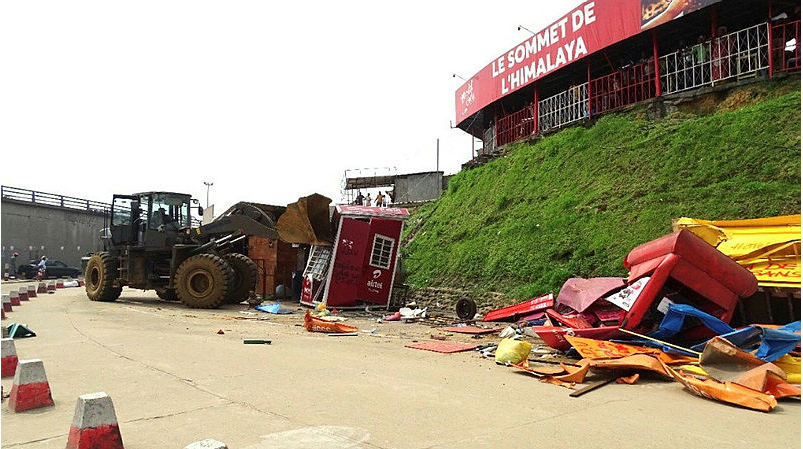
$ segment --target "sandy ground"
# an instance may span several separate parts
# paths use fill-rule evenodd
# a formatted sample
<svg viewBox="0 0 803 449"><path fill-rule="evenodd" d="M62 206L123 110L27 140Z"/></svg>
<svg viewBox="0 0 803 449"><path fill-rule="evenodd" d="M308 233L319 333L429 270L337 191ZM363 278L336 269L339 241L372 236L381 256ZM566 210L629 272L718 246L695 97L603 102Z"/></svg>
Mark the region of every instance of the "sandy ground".
<svg viewBox="0 0 803 449"><path fill-rule="evenodd" d="M445 333L426 324L378 323L372 315L351 316L347 323L366 331L355 337L334 337L306 332L302 325L304 310L291 303L284 304L295 312L291 315L245 315L246 305L227 306L218 310L197 310L158 300L154 293L128 290L115 303L92 303L78 287L39 297L15 309L4 323L25 322L38 336L15 341L20 359L42 358L56 406L22 413L13 413L2 403L2 448L64 448L78 395L103 391L112 396L126 449L177 448L210 437L227 443L229 448L403 448L560 447L607 448L726 447L730 448L801 447L801 402L784 399L772 413L756 412L692 396L678 384L651 378L632 385L610 384L576 399L568 397L570 390L547 384L514 369L496 365L476 352L441 354L403 347ZM455 334L448 339L475 343L498 342L496 335L477 339ZM243 345L243 339L269 339L272 345ZM3 390L8 393L13 379L2 379ZM3 283L4 293L23 284Z"/></svg>

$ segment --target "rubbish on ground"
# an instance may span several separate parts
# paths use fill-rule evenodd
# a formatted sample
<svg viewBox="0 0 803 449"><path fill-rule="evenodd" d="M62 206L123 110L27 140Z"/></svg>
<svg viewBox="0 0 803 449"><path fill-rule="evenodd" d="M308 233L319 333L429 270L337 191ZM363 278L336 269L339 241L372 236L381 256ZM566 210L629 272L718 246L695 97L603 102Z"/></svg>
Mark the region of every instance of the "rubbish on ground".
<svg viewBox="0 0 803 449"><path fill-rule="evenodd" d="M385 316L383 318L384 321L399 321L401 318L401 313L397 311L393 314Z"/></svg>
<svg viewBox="0 0 803 449"><path fill-rule="evenodd" d="M223 335L224 333L225 332L221 329L219 329L216 333L216 334Z"/></svg>
<svg viewBox="0 0 803 449"><path fill-rule="evenodd" d="M590 367L597 369L602 369L625 370L623 369L652 371L667 377L672 377L665 368L667 366L657 358L647 354L636 354L628 356L614 359L599 359L590 361Z"/></svg>
<svg viewBox="0 0 803 449"><path fill-rule="evenodd" d="M583 329L575 329L544 325L546 326L533 326L532 329L547 345L555 349L563 351L570 349L571 345L565 338L566 334L585 338L604 340L615 338L623 335L617 326L611 326Z"/></svg>
<svg viewBox="0 0 803 449"><path fill-rule="evenodd" d="M256 315L256 313L248 311L241 311L238 313L249 315Z"/></svg>
<svg viewBox="0 0 803 449"><path fill-rule="evenodd" d="M253 308L263 312L274 314L290 314L294 313L289 309L281 308L281 303L273 303L275 304L263 305L259 305Z"/></svg>
<svg viewBox="0 0 803 449"><path fill-rule="evenodd" d="M665 366L669 374L686 387L686 389L694 394L705 398L709 398L753 409L767 412L773 410L777 405L777 401L774 396L751 389L732 382L720 382L709 378L704 380L699 379L691 375L687 375L672 369L671 367Z"/></svg>
<svg viewBox="0 0 803 449"><path fill-rule="evenodd" d="M667 301L687 303L725 322L729 321L735 310L739 298L752 295L758 289L755 276L688 230L681 230L636 247L625 257L624 264L629 271L628 283L632 284L642 278L650 276L637 299L630 307L622 307L628 312L621 324L621 328L646 333L651 332L661 319L662 312L654 308ZM699 327L684 331L684 337L688 339L703 338L712 334L707 328Z"/></svg>
<svg viewBox="0 0 803 449"><path fill-rule="evenodd" d="M445 336L434 335L430 335L430 338L434 340L435 340L445 341L449 339Z"/></svg>
<svg viewBox="0 0 803 449"><path fill-rule="evenodd" d="M616 382L622 384L630 384L630 385L634 384L639 380L640 376L641 375L637 373L630 376L624 376L616 378Z"/></svg>
<svg viewBox="0 0 803 449"><path fill-rule="evenodd" d="M594 359L615 358L619 358L640 353L655 354L662 352L657 349L599 340L578 337L566 336L566 339L583 358Z"/></svg>
<svg viewBox="0 0 803 449"><path fill-rule="evenodd" d="M512 320L518 315L523 315L547 309L554 306L554 298L552 292L515 305L493 310L487 313L483 319L484 322L495 321Z"/></svg>
<svg viewBox="0 0 803 449"><path fill-rule="evenodd" d="M76 280L72 280L70 281L65 281L63 284L64 287L79 287L79 282Z"/></svg>
<svg viewBox="0 0 803 449"><path fill-rule="evenodd" d="M456 313L458 317L462 320L471 320L477 313L477 307L476 303L473 299L469 298L462 298L457 301L455 308Z"/></svg>
<svg viewBox="0 0 803 449"><path fill-rule="evenodd" d="M777 359L772 363L784 370L787 376L787 382L794 384L801 384L801 358L796 358L787 354Z"/></svg>
<svg viewBox="0 0 803 449"><path fill-rule="evenodd" d="M328 333L327 335L331 337L351 336L357 336L360 334L357 332L350 332L346 333Z"/></svg>
<svg viewBox="0 0 803 449"><path fill-rule="evenodd" d="M572 397L578 397L583 395L600 387L609 384L615 380L619 380L615 377L611 377L604 380L597 381L592 383L587 386L573 392L568 396Z"/></svg>
<svg viewBox="0 0 803 449"><path fill-rule="evenodd" d="M517 364L527 360L528 355L532 349L532 344L525 341L514 340L509 338L504 338L498 345L495 354L495 359L496 363L504 364L507 363Z"/></svg>
<svg viewBox="0 0 803 449"><path fill-rule="evenodd" d="M459 333L466 334L473 334L480 335L493 333L498 331L500 329L494 328L488 329L475 326L463 325L465 326L446 327L441 330L449 332Z"/></svg>
<svg viewBox="0 0 803 449"><path fill-rule="evenodd" d="M500 332L499 337L502 338L511 338L518 335L518 333L513 327L509 326Z"/></svg>
<svg viewBox="0 0 803 449"><path fill-rule="evenodd" d="M304 325L308 332L337 333L350 333L357 332L359 329L355 327L336 322L328 321L312 316L308 310L304 319Z"/></svg>
<svg viewBox="0 0 803 449"><path fill-rule="evenodd" d="M406 345L407 348L417 349L442 353L453 353L474 350L478 345L450 342L432 341L430 342L423 342Z"/></svg>
<svg viewBox="0 0 803 449"><path fill-rule="evenodd" d="M689 353L698 356L701 354L699 352L666 342L655 338L630 331L624 329L620 329L622 332L641 338L645 340L652 341L659 344L665 346L663 347L671 348L684 353Z"/></svg>
<svg viewBox="0 0 803 449"><path fill-rule="evenodd" d="M801 214L794 215L744 220L710 221L684 217L679 219L676 226L692 232L753 273L762 287L788 287L799 289L801 284L800 270L801 262Z"/></svg>
<svg viewBox="0 0 803 449"><path fill-rule="evenodd" d="M716 335L720 335L735 332L733 328L721 320L692 306L685 304L670 304L657 330L649 334L649 336L658 339L667 339L676 336L684 327L687 317L695 318L712 332Z"/></svg>
<svg viewBox="0 0 803 449"><path fill-rule="evenodd" d="M271 340L257 339L244 339L242 344L262 344L269 345L271 344Z"/></svg>
<svg viewBox="0 0 803 449"><path fill-rule="evenodd" d="M606 278L593 278L589 279L579 278L569 278L563 285L557 297L556 302L567 306L578 312L583 312L598 300L615 291L623 289L626 285L626 279L613 277Z"/></svg>
<svg viewBox="0 0 803 449"><path fill-rule="evenodd" d="M37 334L28 328L27 328L25 324L14 323L10 323L7 327L9 338L20 338L35 337Z"/></svg>
<svg viewBox="0 0 803 449"><path fill-rule="evenodd" d="M426 318L427 307L420 309L421 308L412 309L408 307L404 307L399 310L400 315L400 319L404 321L411 321L416 320L420 318Z"/></svg>

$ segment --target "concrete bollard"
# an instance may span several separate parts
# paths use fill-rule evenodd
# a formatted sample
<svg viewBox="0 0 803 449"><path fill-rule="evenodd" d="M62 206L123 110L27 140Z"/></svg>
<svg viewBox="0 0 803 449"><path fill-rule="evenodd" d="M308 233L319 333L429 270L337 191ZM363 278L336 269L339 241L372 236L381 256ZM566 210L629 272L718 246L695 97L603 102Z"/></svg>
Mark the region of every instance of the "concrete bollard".
<svg viewBox="0 0 803 449"><path fill-rule="evenodd" d="M39 282L37 290L37 293L47 293L47 289L46 284L45 282Z"/></svg>
<svg viewBox="0 0 803 449"><path fill-rule="evenodd" d="M30 285L27 287L27 291L29 299L32 298L37 297L37 295L36 286L32 285Z"/></svg>
<svg viewBox="0 0 803 449"><path fill-rule="evenodd" d="M6 312L11 312L13 311L12 306L10 299L10 295L2 295L2 301L3 311Z"/></svg>
<svg viewBox="0 0 803 449"><path fill-rule="evenodd" d="M113 449L123 449L123 444L112 400L105 392L80 395L76 404L74 418L69 433L66 449L88 449L92 448Z"/></svg>
<svg viewBox="0 0 803 449"><path fill-rule="evenodd" d="M216 440L212 439L207 439L200 441L189 444L183 449L228 449L226 444Z"/></svg>
<svg viewBox="0 0 803 449"><path fill-rule="evenodd" d="M49 385L42 361L38 359L20 360L18 364L11 390L9 400L9 408L15 412L20 412L54 405Z"/></svg>
<svg viewBox="0 0 803 449"><path fill-rule="evenodd" d="M6 316L5 314L5 310L2 308L0 308L0 320L4 320L8 318ZM3 328L4 330L6 329L4 328Z"/></svg>
<svg viewBox="0 0 803 449"><path fill-rule="evenodd" d="M9 294L12 307L13 306L19 306L21 305L18 291L13 291L13 290L9 292Z"/></svg>
<svg viewBox="0 0 803 449"><path fill-rule="evenodd" d="M27 301L29 300L27 287L20 287L18 291L18 293L20 301Z"/></svg>
<svg viewBox="0 0 803 449"><path fill-rule="evenodd" d="M64 283L63 279L59 278L60 279L57 279L55 287L56 289L60 289L64 288Z"/></svg>
<svg viewBox="0 0 803 449"><path fill-rule="evenodd" d="M50 293L55 293L56 289L56 285L54 281L50 281L47 285L47 291L50 295Z"/></svg>
<svg viewBox="0 0 803 449"><path fill-rule="evenodd" d="M1 345L0 350L1 351L0 366L1 377L4 378L15 376L18 360L14 340L11 338L3 338L0 342Z"/></svg>

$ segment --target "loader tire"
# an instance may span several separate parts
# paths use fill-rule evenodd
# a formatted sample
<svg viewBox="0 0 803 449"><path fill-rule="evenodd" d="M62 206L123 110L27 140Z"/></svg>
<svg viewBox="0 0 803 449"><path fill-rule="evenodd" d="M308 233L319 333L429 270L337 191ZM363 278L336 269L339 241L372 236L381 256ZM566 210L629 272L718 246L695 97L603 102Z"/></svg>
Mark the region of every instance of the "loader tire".
<svg viewBox="0 0 803 449"><path fill-rule="evenodd" d="M166 301L178 301L179 299L175 289L163 288L156 288L156 293L159 298Z"/></svg>
<svg viewBox="0 0 803 449"><path fill-rule="evenodd" d="M178 297L186 306L193 308L202 308L206 309L219 307L224 301L229 293L233 282L234 272L225 260L213 254L199 254L186 259L179 267L176 273L175 284Z"/></svg>
<svg viewBox="0 0 803 449"><path fill-rule="evenodd" d="M116 262L112 256L106 252L98 252L93 254L87 262L85 273L85 289L90 300L95 301L111 302L119 298L123 287L115 287L114 282L117 277L117 271Z"/></svg>
<svg viewBox="0 0 803 449"><path fill-rule="evenodd" d="M258 278L258 268L255 262L243 254L235 253L224 255L223 257L233 270L235 275L232 290L225 302L229 304L236 304L248 299L250 291L255 289Z"/></svg>

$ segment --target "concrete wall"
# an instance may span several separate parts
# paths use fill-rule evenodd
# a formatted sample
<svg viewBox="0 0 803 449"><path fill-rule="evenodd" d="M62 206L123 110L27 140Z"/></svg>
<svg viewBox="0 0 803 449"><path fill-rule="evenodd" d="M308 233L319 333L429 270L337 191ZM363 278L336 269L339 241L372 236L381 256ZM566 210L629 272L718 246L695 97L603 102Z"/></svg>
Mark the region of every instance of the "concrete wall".
<svg viewBox="0 0 803 449"><path fill-rule="evenodd" d="M99 236L104 224L104 219L102 214L79 210L3 199L0 205L0 244L2 248L2 268L7 263L13 251L18 251L17 265L25 264L32 259L37 259L44 255L52 259L60 260L71 266L81 267L80 258L87 253L102 250Z"/></svg>
<svg viewBox="0 0 803 449"><path fill-rule="evenodd" d="M394 190L395 196L393 202L399 204L425 201L437 199L442 195L443 189L443 172L427 172L425 173L420 173L401 175L396 176Z"/></svg>

